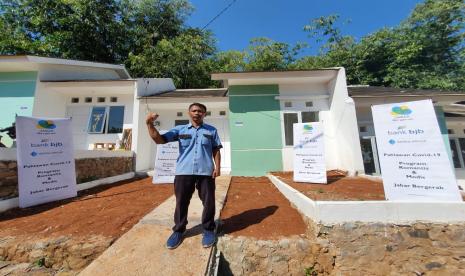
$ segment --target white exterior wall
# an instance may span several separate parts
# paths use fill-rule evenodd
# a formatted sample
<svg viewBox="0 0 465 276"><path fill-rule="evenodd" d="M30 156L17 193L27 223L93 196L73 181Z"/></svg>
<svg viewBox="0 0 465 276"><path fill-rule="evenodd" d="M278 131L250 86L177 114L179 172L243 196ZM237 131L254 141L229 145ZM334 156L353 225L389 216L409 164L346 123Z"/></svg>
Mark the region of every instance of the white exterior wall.
<svg viewBox="0 0 465 276"><path fill-rule="evenodd" d="M319 112L319 122L324 117L323 113L329 110L328 97L329 99L328 87L323 83L298 83L294 84L279 84L280 106L281 113L280 120L281 118L282 140L283 146L282 150L283 168L284 171L293 171L293 146L286 146L285 140L284 121L284 113L300 112L305 111ZM305 101L309 101L313 102L313 107L305 107ZM292 107L285 107L285 102L292 102Z"/></svg>
<svg viewBox="0 0 465 276"><path fill-rule="evenodd" d="M148 111L145 102L137 99L137 93L134 93L133 123L132 136L132 149L135 153L136 157L136 171L142 171L150 169L151 165L152 145L153 142L149 136L145 122ZM136 92L137 88L138 84L136 84Z"/></svg>
<svg viewBox="0 0 465 276"><path fill-rule="evenodd" d="M338 71L337 77L327 83L323 82L283 84L279 84L280 96L282 137L283 143L283 170L288 171L293 170L293 147L285 145L283 114L289 112L313 111L318 112L319 122L323 123L325 134L325 156L327 169L340 169L347 170L352 173L364 171L363 163L357 125L357 119L355 111L355 106L352 99L348 95L344 68ZM293 102L293 107L285 107L283 103L288 101ZM313 107L305 107L305 101L313 101ZM294 97L296 100L292 101Z"/></svg>
<svg viewBox="0 0 465 276"><path fill-rule="evenodd" d="M60 118L64 117L66 114L66 103L67 99L65 95L51 90L46 88L44 84L40 82L40 77L38 77L36 84L36 88L32 116L37 117Z"/></svg>
<svg viewBox="0 0 465 276"><path fill-rule="evenodd" d="M326 153L327 166L331 169L342 169L351 172L364 172L364 169L360 145L355 106L353 99L348 96L345 72L344 68L339 69L336 79L329 82L328 87L330 94L330 108L329 115L324 117L328 120L325 124L325 135L326 149L330 151Z"/></svg>
<svg viewBox="0 0 465 276"><path fill-rule="evenodd" d="M88 115L90 116L92 106L124 106L124 114L123 129L127 129L132 128L133 124L133 99L132 95L114 95L118 97L118 102L114 103L107 102L103 103L83 104L82 107L88 109ZM87 134L87 149L93 149L93 143L116 143L117 141L122 139L122 133L113 133L109 134ZM88 124L88 119L85 125L80 126L87 130ZM71 97L69 97L68 104L67 106L70 107L74 104L70 104L71 100ZM105 95L97 95L93 98L102 97ZM105 98L109 99L108 94Z"/></svg>
<svg viewBox="0 0 465 276"><path fill-rule="evenodd" d="M124 114L123 129L132 128L133 104L133 98L132 91L135 85L131 87L126 88L126 94L121 94L121 90L116 94L112 94L112 87L102 88L99 83L95 83L95 88L88 86L84 88L76 86L77 82L69 82L69 85L64 85L59 87L38 81L34 101L33 116L49 118L58 118L73 117L77 118L72 122L73 126L73 137L76 150L88 150L93 149L93 143L116 143L116 141L122 139L122 133L116 134L88 134L87 131L92 106L124 106ZM97 97L106 97L105 103L97 103ZM92 103L84 103L85 97L92 97ZM79 103L74 104L70 100L75 97L79 98ZM110 97L117 97L118 101L115 103L110 102ZM73 90L76 92L69 92Z"/></svg>

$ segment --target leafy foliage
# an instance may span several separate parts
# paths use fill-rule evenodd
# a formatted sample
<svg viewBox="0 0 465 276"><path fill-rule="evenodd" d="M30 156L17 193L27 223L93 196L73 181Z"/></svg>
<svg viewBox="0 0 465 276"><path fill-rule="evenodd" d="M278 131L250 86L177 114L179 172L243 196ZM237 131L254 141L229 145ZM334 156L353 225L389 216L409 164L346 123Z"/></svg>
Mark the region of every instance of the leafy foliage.
<svg viewBox="0 0 465 276"><path fill-rule="evenodd" d="M298 54L305 45L306 44L300 43L293 47L286 43L277 42L265 37L259 37L251 40L247 49L243 51L233 51L221 52L215 57L218 64L217 71L225 72L236 71L271 71L284 70L288 69L295 60Z"/></svg>
<svg viewBox="0 0 465 276"><path fill-rule="evenodd" d="M185 21L193 9L188 0L1 0L0 5L0 54L27 54L114 63L124 63L133 77L171 77L179 88L188 88L206 87L218 85L210 80L210 72L251 71L265 71L295 69L308 69L341 66L345 67L349 83L387 86L465 90L465 3L461 0L427 0L417 5L412 14L397 27L381 29L358 40L341 33L339 15L334 14L313 19L303 28L309 34L309 44L323 44L318 55L298 57L306 43L298 43L294 46L262 37L253 39L244 51L217 52L213 35L209 32L187 27Z"/></svg>
<svg viewBox="0 0 465 276"><path fill-rule="evenodd" d="M465 5L462 0L427 0L423 3L418 4L410 16L396 28L385 28L364 37L358 43L350 36L342 36L335 26L338 17L333 15L328 17L315 20L304 29L311 31L310 35L314 36L318 32L329 37L322 53L316 57L306 57L299 60L293 65L296 69L339 66L345 66L349 83L404 87L448 89L452 90L465 89L464 69L465 47L464 43Z"/></svg>
<svg viewBox="0 0 465 276"><path fill-rule="evenodd" d="M178 87L199 87L212 85L209 75L211 71L212 63L211 56L216 52L215 43L210 33L185 27L185 20L193 9L187 0L23 0L4 0L0 15L0 26L9 31L0 35L0 54L26 54L114 63L124 63L134 77L168 77L173 78Z"/></svg>
<svg viewBox="0 0 465 276"><path fill-rule="evenodd" d="M216 51L211 34L195 29L190 29L171 39L162 39L153 47L147 47L144 51L139 54L130 54L128 60L129 67L135 77L157 77L159 78L168 77L173 79L177 87L182 88L195 88L211 86L215 84L210 80L210 74L213 69L213 61L211 58Z"/></svg>

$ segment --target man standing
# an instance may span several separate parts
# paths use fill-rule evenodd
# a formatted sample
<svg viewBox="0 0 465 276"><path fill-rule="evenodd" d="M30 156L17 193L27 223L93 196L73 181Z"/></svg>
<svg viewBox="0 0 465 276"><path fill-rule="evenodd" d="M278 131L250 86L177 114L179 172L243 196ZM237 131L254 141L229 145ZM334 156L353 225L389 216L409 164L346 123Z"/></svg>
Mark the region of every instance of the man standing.
<svg viewBox="0 0 465 276"><path fill-rule="evenodd" d="M188 207L193 193L197 187L198 193L204 207L202 215L203 238L202 243L203 247L210 247L216 242L214 217L215 213L215 178L220 175L220 150L222 146L217 131L215 127L202 123L207 110L205 105L198 103L194 103L189 106L188 112L191 119L190 124L177 126L161 136L152 123L160 116L154 112L147 115L146 122L150 136L158 144L162 144L174 141L178 141L179 145L179 156L177 160L176 173L174 184L174 189L176 200L176 207L174 217L175 226L173 228L173 232L167 241L166 248L173 249L180 245L187 223Z"/></svg>

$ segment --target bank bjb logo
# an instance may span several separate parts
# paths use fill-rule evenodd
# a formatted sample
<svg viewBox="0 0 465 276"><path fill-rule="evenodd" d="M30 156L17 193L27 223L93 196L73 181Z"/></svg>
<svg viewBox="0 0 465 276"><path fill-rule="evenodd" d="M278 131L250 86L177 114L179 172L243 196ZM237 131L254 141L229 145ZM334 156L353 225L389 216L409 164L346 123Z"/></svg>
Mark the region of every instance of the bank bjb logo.
<svg viewBox="0 0 465 276"><path fill-rule="evenodd" d="M396 106L392 107L391 111L391 115L394 117L398 117L402 116L402 117L410 115L412 112L412 110L405 105L401 106Z"/></svg>
<svg viewBox="0 0 465 276"><path fill-rule="evenodd" d="M311 133L313 129L312 125L308 124L304 124L303 127L304 134L305 133Z"/></svg>
<svg viewBox="0 0 465 276"><path fill-rule="evenodd" d="M36 126L39 129L55 129L56 127L56 126L52 120L39 120Z"/></svg>

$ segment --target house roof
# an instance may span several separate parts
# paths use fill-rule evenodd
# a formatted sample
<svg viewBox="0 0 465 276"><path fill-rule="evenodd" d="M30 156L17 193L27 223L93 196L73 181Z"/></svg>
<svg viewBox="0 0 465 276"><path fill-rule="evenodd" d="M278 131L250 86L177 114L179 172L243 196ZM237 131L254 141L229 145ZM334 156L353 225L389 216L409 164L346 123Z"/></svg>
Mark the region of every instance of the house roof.
<svg viewBox="0 0 465 276"><path fill-rule="evenodd" d="M136 79L94 79L68 79L64 80L41 80L41 82L48 83L56 83L77 82L135 82L138 80Z"/></svg>
<svg viewBox="0 0 465 276"><path fill-rule="evenodd" d="M240 71L235 71L217 72L213 72L212 75L239 74L239 75L248 74L262 73L267 74L271 74L290 73L307 72L328 71L337 71L341 68L339 67L335 67L331 68L325 68L305 69L300 69L282 70L278 70L268 71L260 70Z"/></svg>
<svg viewBox="0 0 465 276"><path fill-rule="evenodd" d="M214 88L212 89L177 89L172 91L164 92L151 96L145 96L140 98L177 98L206 98L227 97L228 88Z"/></svg>
<svg viewBox="0 0 465 276"><path fill-rule="evenodd" d="M66 59L56 58L43 57L30 55L0 55L0 70L3 64L9 71L16 70L34 70L34 65L46 64L57 65L79 66L84 67L89 67L107 69L114 69L123 80L131 77L123 65L119 65L99 62L86 61Z"/></svg>
<svg viewBox="0 0 465 276"><path fill-rule="evenodd" d="M303 70L294 70L272 71L253 71L235 72L215 73L211 74L211 80L220 80L227 81L229 85L267 84L269 84L304 82L320 82L325 83L335 78L341 68L323 68L325 69Z"/></svg>
<svg viewBox="0 0 465 276"><path fill-rule="evenodd" d="M465 91L453 91L430 89L422 89L400 88L390 87L372 86L358 85L350 86L349 84L348 89L349 96L358 98L365 97L383 97L387 96L391 97L396 96L428 96L451 95L455 96L460 95L465 96Z"/></svg>
<svg viewBox="0 0 465 276"><path fill-rule="evenodd" d="M351 97L381 97L404 96L436 96L440 95L465 96L465 91L450 91L426 89L405 89L390 87L368 86L348 86L348 92ZM139 97L142 98L199 98L222 97L228 96L228 88L213 88L211 89L178 89L149 96Z"/></svg>

